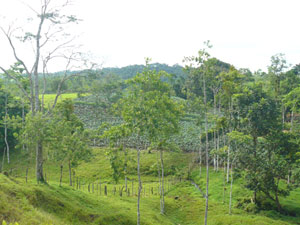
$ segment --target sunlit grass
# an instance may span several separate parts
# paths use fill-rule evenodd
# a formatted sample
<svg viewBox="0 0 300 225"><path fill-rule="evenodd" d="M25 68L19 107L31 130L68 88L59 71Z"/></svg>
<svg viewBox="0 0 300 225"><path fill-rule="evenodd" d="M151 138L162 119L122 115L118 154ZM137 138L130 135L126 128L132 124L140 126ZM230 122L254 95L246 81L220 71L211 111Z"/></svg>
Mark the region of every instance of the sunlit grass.
<svg viewBox="0 0 300 225"><path fill-rule="evenodd" d="M128 167L128 177L134 181L134 196L132 196L132 181L127 182L130 190L130 197L124 191L121 198L119 191L124 185L124 179L121 177L117 185L112 178L112 170L106 154L107 148L94 148L92 160L88 162L81 162L75 171L81 182L81 187L78 191L76 185L72 187L68 186L69 181L67 164L64 165L63 174L63 186L59 188L60 164L48 158L44 165L44 171L47 177L48 185L37 185L35 178L34 160L28 165L18 152L12 155L12 162L9 167L5 166L6 171L12 170L12 180L0 174L0 221L4 219L10 222L18 221L23 224L136 224L137 185L136 166L136 150L129 150L130 161ZM178 167L186 176L192 154L165 152L165 169L170 175L166 177L165 187L166 191L166 211L165 215L161 215L158 191L157 164L158 156L156 152L149 153L142 150L141 159L141 165L143 188L141 202L141 224L204 224L205 200L199 191L187 181L178 182L178 178L174 184L174 166ZM223 191L223 173L210 170L210 190L208 220L208 224L213 225L217 224L221 225L234 224L256 225L273 224L277 225L286 224L296 224L300 217L292 217L284 216L272 211L262 211L257 214L249 213L233 207L233 214L229 215L228 209L229 191L229 184L227 184L225 203L222 202ZM234 207L237 198L251 193L243 188L240 180L235 180L233 190L233 205ZM299 202L300 189L292 193L289 197L282 201L283 205L294 208ZM192 176L205 192L205 168L202 168L202 179L197 178L200 169L194 166ZM29 179L27 185L25 181L25 170L29 167ZM108 196L104 196L104 185L108 187ZM99 183L101 181L101 196ZM90 192L87 190L90 183ZM91 190L94 183L94 192ZM153 187L153 194L150 192Z"/></svg>
<svg viewBox="0 0 300 225"><path fill-rule="evenodd" d="M46 108L48 108L52 106L55 100L56 94L45 94L44 97L44 104ZM57 101L58 103L62 101L62 100L69 99L76 99L77 97L77 93L66 93L64 94L63 94L59 96ZM40 99L42 100L42 95L40 95Z"/></svg>

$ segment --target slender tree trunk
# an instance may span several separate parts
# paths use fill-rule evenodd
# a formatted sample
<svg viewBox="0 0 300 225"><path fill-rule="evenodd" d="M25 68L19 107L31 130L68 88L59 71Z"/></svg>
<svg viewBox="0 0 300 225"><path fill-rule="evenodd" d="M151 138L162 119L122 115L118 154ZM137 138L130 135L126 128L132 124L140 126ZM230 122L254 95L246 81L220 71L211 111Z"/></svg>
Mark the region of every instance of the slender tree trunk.
<svg viewBox="0 0 300 225"><path fill-rule="evenodd" d="M127 193L127 151L125 145L124 147L124 143L123 142L123 146L124 160L125 160L124 165L124 169L125 179L124 177L125 181L125 190Z"/></svg>
<svg viewBox="0 0 300 225"><path fill-rule="evenodd" d="M292 109L291 116L291 124L290 131L293 132L293 128L294 116L294 112Z"/></svg>
<svg viewBox="0 0 300 225"><path fill-rule="evenodd" d="M208 211L208 207L209 189L209 164L208 143L208 129L207 112L207 104L206 87L206 80L203 74L203 92L204 96L205 114L205 124L206 142L206 146L205 150L206 156L206 198L205 213L204 224L207 225Z"/></svg>
<svg viewBox="0 0 300 225"><path fill-rule="evenodd" d="M228 184L229 181L229 177L230 163L230 151L231 147L230 144L230 140L229 143L228 149L227 153L228 151L227 158L227 171L226 180Z"/></svg>
<svg viewBox="0 0 300 225"><path fill-rule="evenodd" d="M282 129L284 129L285 119L285 107L283 103L282 105Z"/></svg>
<svg viewBox="0 0 300 225"><path fill-rule="evenodd" d="M72 178L71 167L71 163L69 159L68 163L69 169L69 185L72 186Z"/></svg>
<svg viewBox="0 0 300 225"><path fill-rule="evenodd" d="M36 113L40 112L39 88L39 76L38 72L40 57L40 41L43 24L45 19L45 15L41 15L40 20L40 21L36 37L36 52L35 61L33 69L34 81L34 103L35 108L34 106L33 116ZM36 154L36 170L37 182L45 182L43 175L43 148L42 143L41 141L37 141Z"/></svg>
<svg viewBox="0 0 300 225"><path fill-rule="evenodd" d="M227 164L227 183L229 182L229 178L230 162L230 156L231 146L230 139L228 139L228 149ZM232 98L230 98L229 107L230 114L229 127L229 132L231 131L231 127L232 113L233 109Z"/></svg>
<svg viewBox="0 0 300 225"><path fill-rule="evenodd" d="M217 171L219 171L219 155L220 145L219 130L217 132Z"/></svg>
<svg viewBox="0 0 300 225"><path fill-rule="evenodd" d="M229 208L229 213L231 216L231 212L232 200L232 194L233 180L233 171L232 173L233 161L231 164L231 178L230 193Z"/></svg>
<svg viewBox="0 0 300 225"><path fill-rule="evenodd" d="M140 149L138 146L137 153L137 165L138 181L139 183L138 192L137 209L137 225L140 225L140 198L142 186L141 180L140 169Z"/></svg>
<svg viewBox="0 0 300 225"><path fill-rule="evenodd" d="M61 165L60 168L60 187L62 184L63 170L63 165Z"/></svg>
<svg viewBox="0 0 300 225"><path fill-rule="evenodd" d="M41 183L45 182L43 174L43 147L41 141L39 141L37 142L36 151L36 174L37 182L43 182Z"/></svg>
<svg viewBox="0 0 300 225"><path fill-rule="evenodd" d="M224 157L223 166L224 170L223 179L223 204L225 204L225 197L226 183L226 162L225 164L226 160Z"/></svg>
<svg viewBox="0 0 300 225"><path fill-rule="evenodd" d="M24 104L24 100L22 97L22 128L24 128L25 120L25 109ZM23 143L22 145L22 149L24 152L25 148L25 146Z"/></svg>
<svg viewBox="0 0 300 225"><path fill-rule="evenodd" d="M201 133L200 135L200 140L199 155L199 178L201 178L202 170L202 146Z"/></svg>
<svg viewBox="0 0 300 225"><path fill-rule="evenodd" d="M6 147L4 147L3 155L2 162L1 172L3 173L4 171L5 155L6 153Z"/></svg>
<svg viewBox="0 0 300 225"><path fill-rule="evenodd" d="M26 169L26 184L28 180L28 166Z"/></svg>
<svg viewBox="0 0 300 225"><path fill-rule="evenodd" d="M163 151L164 150L160 149L160 153L161 165L161 214L164 214L164 209L165 205L164 200L164 168L163 155Z"/></svg>
<svg viewBox="0 0 300 225"><path fill-rule="evenodd" d="M257 160L256 153L257 141L257 137L254 136L253 139L253 143L254 147L253 145L254 150L254 154L255 162ZM254 190L254 202L257 203L256 194L256 190ZM256 167L254 167L254 171L256 174Z"/></svg>
<svg viewBox="0 0 300 225"><path fill-rule="evenodd" d="M161 177L161 171L159 163L159 159L158 152L157 150L157 167L159 182L159 189L160 199L161 197L161 179L162 175Z"/></svg>
<svg viewBox="0 0 300 225"><path fill-rule="evenodd" d="M214 106L213 110L214 118L213 126L214 126L213 138L214 146L214 151L216 151L217 147L216 131L215 125L216 125L215 121L217 108L216 95L216 91L217 90L213 89L213 94ZM214 171L218 170L217 169L216 153L215 152L213 157L214 165Z"/></svg>
<svg viewBox="0 0 300 225"><path fill-rule="evenodd" d="M278 212L281 212L281 207L282 209L279 199L278 194L278 187L277 189L275 193L275 195L276 199L275 197ZM279 178L278 181L277 186L277 188L279 184Z"/></svg>
<svg viewBox="0 0 300 225"><path fill-rule="evenodd" d="M10 162L10 150L7 138L7 124L8 108L8 97L6 93L5 102L5 116L4 121L5 119L4 124L4 138L6 147L7 157L7 161L9 165Z"/></svg>

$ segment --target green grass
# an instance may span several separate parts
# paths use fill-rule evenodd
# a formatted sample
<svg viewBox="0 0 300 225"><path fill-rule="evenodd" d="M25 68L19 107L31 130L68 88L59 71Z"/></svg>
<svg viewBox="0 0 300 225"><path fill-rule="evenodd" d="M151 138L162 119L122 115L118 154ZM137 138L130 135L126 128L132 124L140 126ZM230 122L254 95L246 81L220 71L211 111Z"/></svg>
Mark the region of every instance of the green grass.
<svg viewBox="0 0 300 225"><path fill-rule="evenodd" d="M46 108L47 108L53 104L56 96L56 94L45 94L44 97L44 104ZM77 98L77 94L75 93L67 93L60 95L58 98L58 102L60 102L65 99L75 99Z"/></svg>
<svg viewBox="0 0 300 225"><path fill-rule="evenodd" d="M49 185L37 185L34 176L34 162L29 163L29 182L25 184L25 172L28 165L20 156L20 152L14 152L11 165L5 171L12 169L12 175L8 177L0 174L0 221L17 222L21 224L122 224L136 224L136 205L137 199L136 195L127 197L125 192L121 198L118 194L118 190L124 185L124 180L120 179L117 185L112 179L112 171L104 149L94 148L93 157L90 162L82 162L75 170L82 183L94 183L94 193L89 193L86 185L80 190L68 186L68 168L64 166L63 186L59 188L59 165L49 159L44 163ZM204 224L205 200L199 191L187 181L174 183L174 175L186 174L189 163L192 155L181 153L165 153L166 176L166 212L164 216L160 214L159 196L157 194L158 181L157 176L157 154L154 150L150 155L147 151L141 151L142 179L146 194L142 190L141 209L141 224ZM249 225L280 224L300 224L300 214L295 217L284 216L274 211L261 211L256 214L246 212L240 209L234 208L231 216L228 212L229 184L227 188L225 203L223 205L223 177L222 172L214 172L210 171L210 191L208 224L214 225L241 224ZM285 199L281 199L283 207L299 212L300 190L292 191L290 196ZM134 192L137 193L136 158L136 151L131 149L129 155L132 159L128 166L129 178L134 181ZM252 193L242 188L242 180L235 180L233 188L233 207L238 198ZM204 191L205 171L204 167L202 178L198 178L199 170L195 166L192 176ZM101 197L96 188L100 178L102 185ZM108 197L103 194L104 184L108 186ZM115 196L112 191L115 186L117 191ZM150 192L152 187L155 191L153 196ZM131 192L131 181L129 187Z"/></svg>

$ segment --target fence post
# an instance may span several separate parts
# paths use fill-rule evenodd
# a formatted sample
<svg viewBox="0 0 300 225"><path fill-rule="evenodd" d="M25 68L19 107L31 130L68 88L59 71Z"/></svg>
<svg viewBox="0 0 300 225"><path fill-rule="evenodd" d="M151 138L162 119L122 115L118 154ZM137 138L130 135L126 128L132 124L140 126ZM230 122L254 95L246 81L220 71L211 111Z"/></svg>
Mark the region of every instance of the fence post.
<svg viewBox="0 0 300 225"><path fill-rule="evenodd" d="M26 168L26 182L27 184L28 176L28 168Z"/></svg>
<svg viewBox="0 0 300 225"><path fill-rule="evenodd" d="M107 186L105 184L104 191L105 196L107 196Z"/></svg>

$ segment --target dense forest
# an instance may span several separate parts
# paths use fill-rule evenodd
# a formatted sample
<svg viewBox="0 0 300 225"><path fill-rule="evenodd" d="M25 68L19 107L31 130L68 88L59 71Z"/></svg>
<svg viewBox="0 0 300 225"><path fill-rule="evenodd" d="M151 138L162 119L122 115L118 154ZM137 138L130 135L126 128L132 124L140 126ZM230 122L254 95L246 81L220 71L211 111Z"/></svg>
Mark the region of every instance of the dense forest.
<svg viewBox="0 0 300 225"><path fill-rule="evenodd" d="M32 66L27 65L18 55L11 30L2 30L15 58L15 63L8 68L0 67L0 223L25 224L300 224L300 64L290 66L281 52L271 57L267 72L238 68L231 62L225 62L210 55L212 46L208 40L196 56L184 56L182 64L170 65L151 62L151 58L146 58L145 65L133 65L120 68L96 68L96 62L88 62L81 54L66 50L69 46L68 36L64 34L62 26L78 22L76 16L63 16L61 9L69 5L68 1L59 9L51 8L51 1L44 1L38 14L38 33L25 32L21 39L24 45L28 42L35 46ZM66 63L65 71L48 72L49 61L58 59ZM58 42L55 49L44 51L50 39ZM85 63L78 67L78 61ZM68 39L59 41L59 37Z"/></svg>

